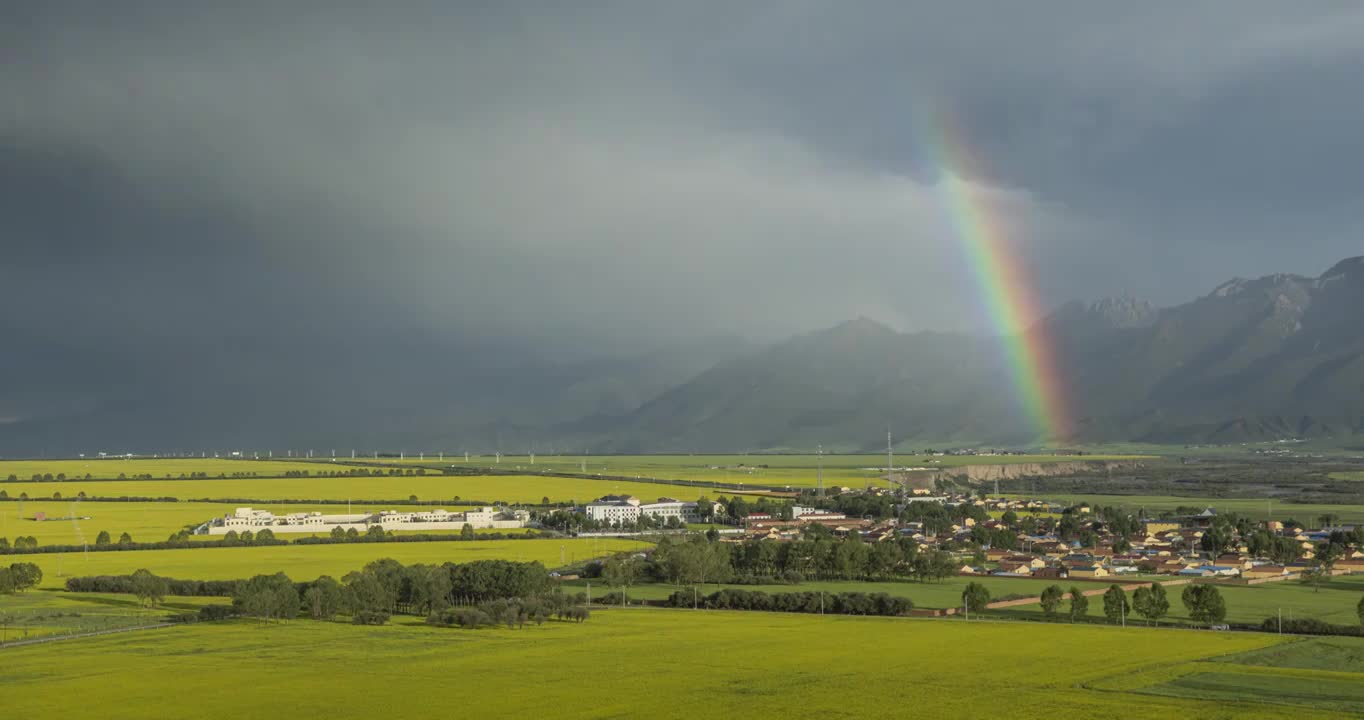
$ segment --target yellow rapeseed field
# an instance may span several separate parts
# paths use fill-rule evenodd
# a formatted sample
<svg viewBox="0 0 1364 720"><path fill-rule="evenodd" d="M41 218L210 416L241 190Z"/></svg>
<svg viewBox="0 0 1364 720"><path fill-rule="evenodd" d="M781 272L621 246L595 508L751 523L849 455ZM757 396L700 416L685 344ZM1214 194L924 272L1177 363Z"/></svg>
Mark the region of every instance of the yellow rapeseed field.
<svg viewBox="0 0 1364 720"><path fill-rule="evenodd" d="M197 708L266 708L293 716L368 719L375 717L562 718L652 718L690 720L707 717L867 718L1281 718L1285 707L1089 689L1088 685L1112 677L1130 677L1203 658L1256 649L1279 641L1266 635L1002 623L668 610L597 610L585 624L551 622L518 630L434 629L410 617L380 628L299 620L282 625L243 621L176 628L5 650L8 672L0 682L6 716L115 720L170 717L183 713L188 697ZM1348 716L1292 707L1294 720Z"/></svg>
<svg viewBox="0 0 1364 720"><path fill-rule="evenodd" d="M12 499L25 494L31 499L50 499L58 492L65 501L83 492L92 497L173 497L181 500L233 498L283 501L346 500L387 500L409 503L414 495L419 503L439 502L450 506L457 497L463 502L540 503L546 496L553 502L586 502L607 494L630 494L650 501L663 496L692 501L703 495L714 497L726 491L688 486L621 481L534 476L426 476L251 479L88 481L0 483L0 489Z"/></svg>
<svg viewBox="0 0 1364 720"><path fill-rule="evenodd" d="M459 562L487 559L522 561L539 561L551 567L625 550L646 547L645 542L625 539L533 539L387 543L355 543L328 545L294 545L259 547L222 547L166 550L118 551L7 556L11 561L20 560L38 563L44 573L43 587L60 588L68 576L128 574L142 567L158 575L186 579L231 579L282 572L299 581L310 580L324 574L338 577L375 559L393 558L405 564Z"/></svg>

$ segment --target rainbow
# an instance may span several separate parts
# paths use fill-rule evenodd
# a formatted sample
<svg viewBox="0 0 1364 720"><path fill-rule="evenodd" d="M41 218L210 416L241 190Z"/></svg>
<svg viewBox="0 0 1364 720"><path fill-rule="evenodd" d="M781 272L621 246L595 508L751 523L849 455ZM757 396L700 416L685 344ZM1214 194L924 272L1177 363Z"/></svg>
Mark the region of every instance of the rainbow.
<svg viewBox="0 0 1364 720"><path fill-rule="evenodd" d="M938 187L973 276L989 323L999 333L1012 384L1019 402L1041 442L1067 439L1074 432L1063 377L1056 363L1053 340L1043 327L1028 327L1045 314L1024 263L1018 257L1000 215L978 189L962 178L984 177L964 142L951 131L952 123L939 121L931 124L936 142L928 143L932 158L940 172Z"/></svg>

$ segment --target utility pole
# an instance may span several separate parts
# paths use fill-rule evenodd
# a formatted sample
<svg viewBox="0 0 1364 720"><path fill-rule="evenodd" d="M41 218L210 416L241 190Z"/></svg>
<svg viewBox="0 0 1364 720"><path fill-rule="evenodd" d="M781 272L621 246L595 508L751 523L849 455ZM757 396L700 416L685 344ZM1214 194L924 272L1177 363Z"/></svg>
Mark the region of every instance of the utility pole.
<svg viewBox="0 0 1364 720"><path fill-rule="evenodd" d="M887 475L888 485L894 486L893 473L894 467L892 437L889 425L887 431L887 452L888 466Z"/></svg>
<svg viewBox="0 0 1364 720"><path fill-rule="evenodd" d="M821 498L824 497L824 491L822 473L822 444L817 447L817 493Z"/></svg>

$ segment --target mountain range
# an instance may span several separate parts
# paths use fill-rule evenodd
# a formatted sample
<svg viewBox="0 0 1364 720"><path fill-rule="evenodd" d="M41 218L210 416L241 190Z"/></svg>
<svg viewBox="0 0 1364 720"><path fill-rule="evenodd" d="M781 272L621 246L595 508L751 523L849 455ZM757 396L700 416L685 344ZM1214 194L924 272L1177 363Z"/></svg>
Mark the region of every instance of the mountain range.
<svg viewBox="0 0 1364 720"><path fill-rule="evenodd" d="M817 445L870 449L882 447L888 426L902 442L1028 444L1139 441L1170 443L1247 441L1296 437L1351 436L1364 428L1364 258L1345 259L1315 279L1283 273L1255 279L1232 279L1192 302L1164 309L1127 297L1064 305L1027 331L1052 347L1073 424L1068 437L1040 437L1019 407L998 338L942 333L902 333L863 317L725 360L620 416L587 420L555 428L557 434L575 436L602 452L808 449Z"/></svg>
<svg viewBox="0 0 1364 720"><path fill-rule="evenodd" d="M7 455L215 449L358 448L363 450L438 449L478 452L739 452L773 450L881 450L888 427L903 447L986 445L1027 447L1117 441L1196 443L1327 437L1344 438L1364 432L1364 256L1342 260L1317 278L1285 274L1228 281L1189 303L1163 308L1127 297L1063 305L1028 329L1024 344L1050 347L1071 432L1048 438L1023 410L1004 348L1019 339L962 333L900 332L866 317L770 344L719 336L640 350L561 341L546 347L457 346L419 336L397 335L375 346L303 344L290 356L262 355L248 344L212 346L199 355L157 352L169 360L155 366L71 351L44 352L40 340L15 341L31 352L0 355L0 371L19 379L53 368L68 377L69 400L35 397L28 412L0 412L0 451ZM1 399L24 410L24 384L14 384ZM217 382L204 382L203 367L220 372Z"/></svg>

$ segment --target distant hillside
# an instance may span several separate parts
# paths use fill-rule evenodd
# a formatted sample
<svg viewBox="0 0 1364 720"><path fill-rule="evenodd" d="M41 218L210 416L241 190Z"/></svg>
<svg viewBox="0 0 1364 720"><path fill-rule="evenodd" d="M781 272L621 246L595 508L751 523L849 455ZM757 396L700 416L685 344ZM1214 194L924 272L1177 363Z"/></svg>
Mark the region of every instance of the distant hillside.
<svg viewBox="0 0 1364 720"><path fill-rule="evenodd" d="M1232 441L1355 434L1364 426L1364 257L1345 259L1318 278L1283 275L1229 281L1193 302L1164 310L1128 297L1064 306L1032 330L1052 338L1069 389L1078 426L1072 441L1128 440L1166 442ZM902 334L868 319L860 319L805 335L720 364L667 391L626 415L574 425L571 431L605 451L751 450L812 447L816 444L879 449L888 424L903 442L1036 442L1018 408L1004 368L998 339L936 333Z"/></svg>

